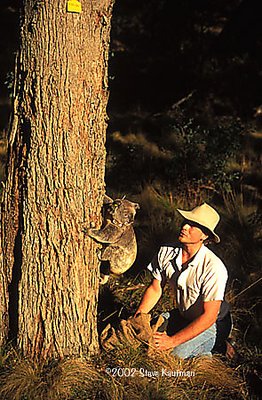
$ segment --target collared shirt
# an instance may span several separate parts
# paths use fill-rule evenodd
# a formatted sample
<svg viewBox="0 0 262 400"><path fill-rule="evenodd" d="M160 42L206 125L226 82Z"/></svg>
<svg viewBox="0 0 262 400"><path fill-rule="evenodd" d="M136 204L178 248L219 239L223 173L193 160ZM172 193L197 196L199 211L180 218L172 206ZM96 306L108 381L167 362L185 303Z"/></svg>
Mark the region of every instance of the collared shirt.
<svg viewBox="0 0 262 400"><path fill-rule="evenodd" d="M163 286L168 281L174 290L177 306L182 316L187 319L193 320L203 313L203 302L215 300L223 300L228 276L227 269L221 260L209 249L204 244L202 246L188 265L186 269L182 269L182 247L162 246L157 254L147 268L151 271L154 278L160 281Z"/></svg>

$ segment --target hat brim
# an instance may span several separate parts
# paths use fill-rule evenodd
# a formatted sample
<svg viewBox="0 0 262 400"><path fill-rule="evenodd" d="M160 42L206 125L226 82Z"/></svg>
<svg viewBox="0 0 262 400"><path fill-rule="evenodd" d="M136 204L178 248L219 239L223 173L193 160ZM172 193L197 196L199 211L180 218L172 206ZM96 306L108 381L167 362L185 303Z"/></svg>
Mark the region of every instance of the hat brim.
<svg viewBox="0 0 262 400"><path fill-rule="evenodd" d="M197 218L194 216L193 216L191 211L186 211L178 209L177 210L182 216L184 218L188 220L196 223L201 226L205 229L209 231L212 236L209 238L212 239L215 243L219 243L220 241L220 237L212 230L201 221Z"/></svg>

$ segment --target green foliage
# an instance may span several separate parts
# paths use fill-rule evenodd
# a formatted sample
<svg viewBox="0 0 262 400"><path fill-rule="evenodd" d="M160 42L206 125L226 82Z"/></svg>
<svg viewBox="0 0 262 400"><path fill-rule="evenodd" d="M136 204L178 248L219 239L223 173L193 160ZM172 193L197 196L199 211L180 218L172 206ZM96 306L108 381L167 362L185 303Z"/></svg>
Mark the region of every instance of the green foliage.
<svg viewBox="0 0 262 400"><path fill-rule="evenodd" d="M172 165L169 171L170 178L178 182L179 185L190 184L210 185L217 190L219 186L223 188L229 187L238 176L235 172L226 170L229 161L236 156L240 148L241 140L241 132L243 128L239 124L235 123L228 126L218 126L208 130L196 125L194 120L190 119L189 121L183 124L173 126L175 137L175 146L173 152Z"/></svg>
<svg viewBox="0 0 262 400"><path fill-rule="evenodd" d="M122 191L139 188L151 183L155 186L161 182L161 186L173 191L176 187L178 192L190 192L191 190L206 189L213 191L224 190L229 190L232 184L238 181L241 176L240 168L233 169L231 164L237 165L237 161L243 140L243 126L237 122L231 122L209 128L199 125L194 119L185 117L183 112L177 110L172 113L153 118L149 122L149 116L140 119L136 115L136 122L132 133L115 132L109 137L108 146L107 179L108 185Z"/></svg>

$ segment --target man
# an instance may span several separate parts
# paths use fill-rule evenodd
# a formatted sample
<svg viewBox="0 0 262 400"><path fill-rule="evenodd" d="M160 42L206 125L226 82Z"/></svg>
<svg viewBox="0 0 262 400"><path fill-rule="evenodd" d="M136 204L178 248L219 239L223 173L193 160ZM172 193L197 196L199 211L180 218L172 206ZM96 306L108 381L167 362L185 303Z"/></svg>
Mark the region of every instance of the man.
<svg viewBox="0 0 262 400"><path fill-rule="evenodd" d="M162 350L172 349L172 353L182 358L186 358L210 354L216 339L216 323L224 296L225 288L228 276L226 268L222 262L205 244L211 241L218 243L220 239L214 230L218 223L220 218L217 212L209 204L204 203L190 211L177 210L184 218L178 238L180 245L176 247L168 246L162 246L148 267L153 276L153 281L145 292L135 316L141 313L149 313L161 297L164 286L167 280L174 289L178 310L174 310L170 313L161 314L168 319L163 329L167 332L157 332L154 336L154 342L157 349Z"/></svg>

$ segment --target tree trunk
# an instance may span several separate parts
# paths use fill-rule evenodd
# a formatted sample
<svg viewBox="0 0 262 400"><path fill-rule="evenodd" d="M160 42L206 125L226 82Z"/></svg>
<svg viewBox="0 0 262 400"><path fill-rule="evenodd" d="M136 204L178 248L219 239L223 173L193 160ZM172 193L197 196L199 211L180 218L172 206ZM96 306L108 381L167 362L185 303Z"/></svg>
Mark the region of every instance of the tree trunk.
<svg viewBox="0 0 262 400"><path fill-rule="evenodd" d="M0 337L2 345L7 338L16 339L24 355L37 359L69 355L92 354L98 350L98 342L96 322L98 291L98 265L95 243L82 233L83 225L100 224L100 213L104 192L106 109L108 97L107 76L110 24L113 0L82 0L82 13L69 13L66 9L66 1L54 0L50 1L26 0L22 22L20 51L17 61L14 100L14 113L9 139L9 156L7 178L2 200L1 239L1 266Z"/></svg>

